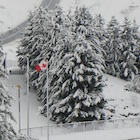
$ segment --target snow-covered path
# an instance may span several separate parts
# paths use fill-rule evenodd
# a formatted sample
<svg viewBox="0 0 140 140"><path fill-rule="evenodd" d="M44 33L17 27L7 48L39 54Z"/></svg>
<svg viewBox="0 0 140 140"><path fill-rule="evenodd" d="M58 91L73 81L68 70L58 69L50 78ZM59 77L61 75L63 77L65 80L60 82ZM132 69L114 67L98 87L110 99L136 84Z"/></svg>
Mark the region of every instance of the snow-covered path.
<svg viewBox="0 0 140 140"><path fill-rule="evenodd" d="M27 128L27 103L26 86L26 80L24 75L9 75L9 78L7 82L7 85L9 89L9 93L14 96L15 100L16 101L12 101L12 105L11 110L13 113L13 114L17 121L17 123L12 122L13 125L16 130L18 130L18 121L19 119L18 114L19 116L18 109L18 88L16 86L17 84L21 84L22 87L21 88L20 92L21 98L20 102L21 106L21 128ZM43 116L38 114L37 112L37 108L39 105L39 103L36 98L35 91L31 89L29 93L29 97L30 99L29 103L30 109L29 108L30 114L29 113L30 120L29 118L30 123L29 126L32 127L46 126L47 124L46 118Z"/></svg>
<svg viewBox="0 0 140 140"><path fill-rule="evenodd" d="M18 123L16 123L12 121L11 122L15 130L18 131L19 129L19 117L18 100L18 93L17 84L21 84L22 87L21 88L20 92L21 96L20 100L21 106L21 129L26 129L27 127L27 104L26 87L26 76L24 75L8 75L9 77L10 78L6 80L6 86L8 86L9 94L13 95L15 99L15 101L12 101L11 112L13 112L13 114L17 122ZM30 88L29 96L30 94L30 99L29 106L30 106L29 113L30 111L29 117L30 117L29 121L29 126L30 128L35 127L47 126L47 118L41 115L39 115L37 111L38 107L40 104L37 100L35 91L31 89ZM18 40L5 44L3 48L4 50L7 54L6 62L7 70L19 69L18 67L16 53L17 47L19 44L19 40ZM26 135L26 130L25 133Z"/></svg>
<svg viewBox="0 0 140 140"><path fill-rule="evenodd" d="M26 76L24 75L8 75L9 79L6 80L6 86L8 86L9 94L13 95L15 99L15 101L12 101L11 111L12 111L14 116L17 121L17 123L12 122L13 125L16 131L17 130L18 132L18 122L19 118L18 107L18 90L16 86L17 84L21 84L21 86L22 86L20 91L21 95L21 127L22 129L27 128L27 104L26 87ZM46 126L47 124L46 118L43 116L38 114L37 109L40 104L37 100L36 95L34 90L30 89L29 96L30 94L30 100L29 104L30 108L30 122L29 127L33 127ZM12 69L17 69L18 67L16 53L17 47L19 43L19 41L17 40L13 42L11 42L9 43L4 45L4 50L7 54L6 62L7 68L7 70Z"/></svg>

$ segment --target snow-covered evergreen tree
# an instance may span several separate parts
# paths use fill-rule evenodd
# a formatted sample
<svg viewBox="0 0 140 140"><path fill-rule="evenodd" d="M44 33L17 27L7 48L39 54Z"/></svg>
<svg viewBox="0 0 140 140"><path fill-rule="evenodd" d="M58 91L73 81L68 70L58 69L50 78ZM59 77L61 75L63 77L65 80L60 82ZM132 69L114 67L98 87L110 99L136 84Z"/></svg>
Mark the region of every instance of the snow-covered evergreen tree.
<svg viewBox="0 0 140 140"><path fill-rule="evenodd" d="M50 106L50 118L58 123L85 121L102 119L104 114L103 109L105 102L103 95L101 92L104 85L102 79L102 73L104 70L104 61L102 53L102 50L99 45L99 41L96 35L95 30L93 26L93 18L89 13L86 8L77 8L74 14L74 18L71 30L64 35L66 36L61 36L60 40L57 44L59 49L57 50L60 55L64 51L60 48L64 47L65 50L67 50L58 60L57 67L54 72L50 84L51 89L50 100L49 104Z"/></svg>
<svg viewBox="0 0 140 140"><path fill-rule="evenodd" d="M36 64L37 64L43 59L43 55L42 53L44 44L46 44L47 40L46 42L47 33L45 29L46 27L47 15L47 8L45 9L41 7L40 7L37 9L32 13L30 13L28 21L27 27L24 32L21 41L21 43L17 52L19 57L19 65L22 69L23 70L25 69L26 72L27 56L27 54L29 58L30 74L30 82L35 88L37 85L38 73L36 73L35 68Z"/></svg>
<svg viewBox="0 0 140 140"><path fill-rule="evenodd" d="M112 17L110 22L107 25L106 32L106 36L105 34L106 38L105 41L103 45L103 49L104 49L106 53L105 54L105 59L107 67L106 66L106 71L107 73L112 75L115 76L119 76L120 70L120 64L121 54L122 56L121 51L121 42L120 33L121 31L120 26L116 19L114 18L116 17Z"/></svg>
<svg viewBox="0 0 140 140"><path fill-rule="evenodd" d="M75 33L72 32L73 28L72 25L73 27L73 21L71 15L67 15L67 18L66 16L63 24L62 26L61 24L60 33L58 39L58 40L55 47L54 48L55 53L52 56L50 60L50 62L52 62L50 66L50 70L49 81L50 84L49 89L51 106L52 104L52 103L54 99L53 97L52 99L53 93L54 95L56 91L55 88L57 88L58 85L61 80L60 73L58 75L58 70L61 69L62 66L64 62L63 61L64 58L66 54L67 54L73 51L73 42L75 38Z"/></svg>
<svg viewBox="0 0 140 140"><path fill-rule="evenodd" d="M15 121L14 117L13 116L11 111L10 113L11 100L14 98L8 94L8 90L6 86L4 84L5 78L6 74L5 76L5 71L3 66L4 58L4 53L2 48L2 44L0 44L0 139L3 140L12 140L16 133L15 132L12 126L8 121L7 118L9 118Z"/></svg>
<svg viewBox="0 0 140 140"><path fill-rule="evenodd" d="M140 38L139 29L137 24L135 20L133 22L133 28L132 26L133 30L133 37L135 40L137 45L134 51L135 57L136 55L136 60L135 64L138 69L140 75Z"/></svg>
<svg viewBox="0 0 140 140"><path fill-rule="evenodd" d="M136 61L136 57L134 51L135 53L136 48L138 48L137 39L135 39L133 35L134 31L133 33L133 28L131 24L131 20L130 22L127 18L125 18L124 23L122 27L123 28L121 34L122 48L121 53L122 51L122 56L123 56L120 68L120 77L127 80L130 80L134 78L134 75L138 73L138 70L136 66L134 65Z"/></svg>
<svg viewBox="0 0 140 140"><path fill-rule="evenodd" d="M54 65L54 64L56 60L53 61L52 59L55 58L52 56L56 55L56 49L54 48L57 48L56 42L59 41L58 39L60 35L59 36L60 32L61 27L62 28L64 20L65 20L65 17L63 13L61 8L58 5L55 9L55 10L49 12L49 14L47 16L47 20L45 30L47 33L46 39L47 41L44 45L42 50L44 50L39 54L43 55L44 60L45 59L47 58L49 62L49 68L50 66L50 65ZM38 77L37 82L38 89L37 91L38 99L42 101L42 105L45 105L46 101L46 87L47 89L46 85L47 81L46 76L46 71L42 71L44 72L40 72ZM38 57L40 57L39 55Z"/></svg>
<svg viewBox="0 0 140 140"><path fill-rule="evenodd" d="M19 65L23 71L26 71L27 62L26 55L27 55L29 54L30 56L29 51L30 50L32 46L31 45L32 35L33 31L32 30L33 23L32 21L33 15L31 12L28 18L28 21L27 26L23 33L23 35L20 41L20 44L18 48L17 53ZM29 46L30 44L30 48Z"/></svg>
<svg viewBox="0 0 140 140"><path fill-rule="evenodd" d="M102 14L99 14L95 16L94 21L94 26L95 26L97 31L96 31L98 39L99 38L101 45L102 45L105 39L105 26L104 28L105 24L105 21L101 15Z"/></svg>

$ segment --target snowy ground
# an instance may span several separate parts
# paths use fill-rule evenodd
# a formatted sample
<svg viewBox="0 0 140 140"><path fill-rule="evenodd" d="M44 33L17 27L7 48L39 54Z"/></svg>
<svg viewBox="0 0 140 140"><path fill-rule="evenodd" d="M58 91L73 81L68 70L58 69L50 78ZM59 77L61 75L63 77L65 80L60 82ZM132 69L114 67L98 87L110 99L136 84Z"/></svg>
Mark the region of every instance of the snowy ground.
<svg viewBox="0 0 140 140"><path fill-rule="evenodd" d="M115 109L115 115L114 113L112 119L123 118L127 118L125 117L131 118L135 117L135 114L139 113L140 115L140 95L134 92L132 92L125 90L125 86L132 82L127 82L118 78L116 78L112 76L108 75L104 75L104 79L106 76L107 81L106 82L107 86L105 87L103 92L108 102L108 104L107 106L112 109Z"/></svg>
<svg viewBox="0 0 140 140"><path fill-rule="evenodd" d="M19 116L18 109L18 87L17 89L16 85L19 84L22 86L20 92L21 98L20 96L21 112L21 128L26 128L27 126L27 102L26 85L26 80L24 75L9 75L9 77L8 84L7 84L9 89L9 93L13 95L15 99L16 100L12 102L12 106L11 109L15 118L16 118L17 122L17 123L14 123L13 121L13 125L16 130L18 130L18 124L19 124L18 119L18 114ZM29 96L30 99L29 104L29 109L30 115L29 113L30 118L29 119L30 123L30 127L42 126L47 125L46 118L43 116L38 114L37 112L37 108L40 104L39 103L36 99L35 91L31 90L30 89Z"/></svg>
<svg viewBox="0 0 140 140"><path fill-rule="evenodd" d="M139 112L140 106L139 99L140 101L140 95L124 90L124 88L127 82L111 76L105 75L107 85L104 89L105 96L109 102L108 106L111 106L117 110L113 118L117 118L122 117L119 113L123 114L128 115L129 112ZM28 9L33 9L34 5L40 4L42 0L11 0L11 2L4 0L0 0L0 20L1 18L0 25L0 29L2 29L2 32L7 30L8 27L16 26L20 22L24 20L28 13ZM89 1L91 0L86 0L86 5L90 6L91 12L94 8L95 11L103 13L103 17L110 18L111 14L118 16L119 20L123 19L125 15L131 17L135 17L139 19L139 11L140 0L105 0L103 3L101 0ZM140 137L140 128L128 128L130 129L108 130L103 130L88 132L69 134L54 136L50 136L50 140L66 140L77 139L86 140L84 139L91 140L123 140L127 139ZM27 106L26 97L26 84L25 77L20 75L10 75L7 84L9 88L10 93L15 97L15 102L12 102L12 106L11 110L13 113L17 121L17 123L13 123L15 129L18 130L18 99L17 94L18 92L16 87L17 83L22 85L21 92L21 127L26 129L26 116L27 118L26 110ZM30 93L30 127L35 127L42 126L46 125L46 118L37 114L37 108L39 104L36 99L33 89ZM16 51L18 44L18 40L7 44L3 45L4 50L7 54L7 69L11 69L17 67ZM65 10L72 8L76 5L84 3L84 0L76 0L76 3L71 0L67 1L61 0L61 4ZM46 140L46 136L45 138L40 138L40 140ZM129 106L125 110L123 108ZM12 6L16 4L17 7ZM19 12L15 11L19 9ZM24 10L21 13L20 10ZM19 6L22 5L22 8ZM2 16L4 17L2 20ZM14 8L14 10L11 9ZM133 116L128 116L131 117Z"/></svg>
<svg viewBox="0 0 140 140"><path fill-rule="evenodd" d="M79 133L68 134L55 136L50 136L50 140L73 140L71 139L76 140L140 140L140 128L130 128L128 129L111 130L105 130L101 131L101 130L96 131L92 131ZM38 140L46 140L46 137L42 137Z"/></svg>

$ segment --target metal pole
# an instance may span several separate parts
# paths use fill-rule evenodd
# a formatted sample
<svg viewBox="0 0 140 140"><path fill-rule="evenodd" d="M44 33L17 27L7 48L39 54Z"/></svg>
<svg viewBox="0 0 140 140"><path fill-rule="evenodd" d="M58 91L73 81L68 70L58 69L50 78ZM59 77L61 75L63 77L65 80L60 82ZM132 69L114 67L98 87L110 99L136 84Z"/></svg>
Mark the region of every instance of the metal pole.
<svg viewBox="0 0 140 140"><path fill-rule="evenodd" d="M20 124L20 88L18 88L18 93L19 105L19 134L20 132L20 127L21 129Z"/></svg>
<svg viewBox="0 0 140 140"><path fill-rule="evenodd" d="M20 117L21 119L20 114L20 91L21 85L19 84L17 85L18 91L18 97L19 109L19 133L20 135L21 126L21 122Z"/></svg>
<svg viewBox="0 0 140 140"><path fill-rule="evenodd" d="M27 136L29 136L29 57L27 55Z"/></svg>
<svg viewBox="0 0 140 140"><path fill-rule="evenodd" d="M47 140L49 140L49 103L48 90L48 80L49 82L48 73L48 60L46 60L47 62L46 74L47 76L47 94L46 99L47 97L46 101L48 102L46 102L47 106Z"/></svg>

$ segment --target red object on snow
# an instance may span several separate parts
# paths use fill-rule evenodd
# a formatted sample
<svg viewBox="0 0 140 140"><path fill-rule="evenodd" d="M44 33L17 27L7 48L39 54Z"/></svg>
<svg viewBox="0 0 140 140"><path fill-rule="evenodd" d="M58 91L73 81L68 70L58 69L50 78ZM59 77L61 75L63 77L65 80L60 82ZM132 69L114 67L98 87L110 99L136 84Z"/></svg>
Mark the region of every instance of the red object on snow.
<svg viewBox="0 0 140 140"><path fill-rule="evenodd" d="M42 61L38 64L36 66L36 71L40 72L41 71L47 69L47 61L43 61L45 60Z"/></svg>

